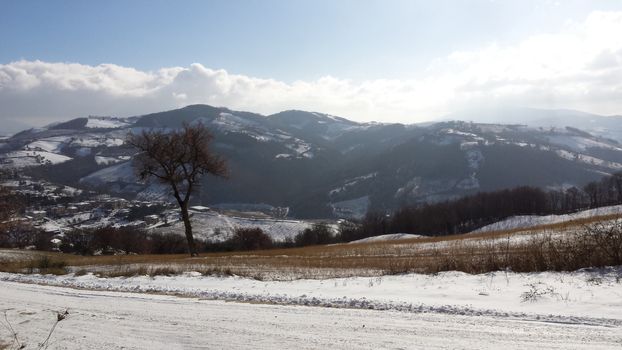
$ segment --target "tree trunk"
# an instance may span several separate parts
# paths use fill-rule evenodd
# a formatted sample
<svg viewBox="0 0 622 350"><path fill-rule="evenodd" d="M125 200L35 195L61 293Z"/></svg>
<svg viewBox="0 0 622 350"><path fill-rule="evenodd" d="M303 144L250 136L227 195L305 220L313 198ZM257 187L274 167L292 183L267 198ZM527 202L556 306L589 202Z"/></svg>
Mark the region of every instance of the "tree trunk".
<svg viewBox="0 0 622 350"><path fill-rule="evenodd" d="M185 227L185 234L187 239L189 252L192 257L198 256L198 254L194 240L192 230L187 204L181 206L181 211L182 217Z"/></svg>

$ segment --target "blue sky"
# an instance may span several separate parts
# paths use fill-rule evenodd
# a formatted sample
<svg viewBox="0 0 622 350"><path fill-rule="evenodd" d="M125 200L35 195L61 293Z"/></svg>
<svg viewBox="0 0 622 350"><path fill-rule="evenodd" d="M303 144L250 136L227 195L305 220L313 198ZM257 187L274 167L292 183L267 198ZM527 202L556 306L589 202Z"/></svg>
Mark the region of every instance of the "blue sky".
<svg viewBox="0 0 622 350"><path fill-rule="evenodd" d="M74 97L98 93L106 95L93 103L93 113L127 115L150 112L136 103L125 109L101 107L119 97L119 103L132 98L144 98L152 90L165 91L171 101L156 108L176 107L185 103L206 102L269 113L284 108L316 109L360 120L417 121L433 118L458 108L472 107L457 93L473 82L476 73L460 82L448 82L449 75L461 75L485 64L485 58L500 55L508 61L513 49L519 50L532 39L549 35L560 36L552 42L563 42L560 38L572 37L579 41L592 25L588 19L602 15L616 25L618 18L604 16L622 11L622 1L573 0L563 1L493 1L489 0L455 1L326 0L302 1L17 1L0 0L0 72L10 77L0 81L0 102L24 98L0 112L0 118L50 119L87 113L86 109L61 109L33 92L48 83L58 87L63 98L73 99L68 90L77 91ZM546 101L535 101L526 94L523 98L513 95L502 103L542 107L573 107L603 113L616 113L618 105L594 108L595 102L566 106L573 96L561 96L557 91ZM262 91L255 91L273 81L288 93L290 104L284 101L257 103ZM424 83L439 91L451 89L451 96L430 96L415 93L398 95L400 91L420 91ZM615 33L610 33L612 44L606 43L594 49L591 59L608 50L617 58ZM254 85L254 90L244 91L256 97L247 99L232 93L232 78L240 86ZM30 96L15 95L23 81L17 78L15 71L39 83L27 84ZM499 82L501 71L528 69L507 61L489 80ZM590 62L584 61L562 72L543 71L543 79L550 80ZM46 77L60 73L77 76L69 82L51 82ZM222 70L227 75L216 82L228 91L213 91L216 77ZM432 100L438 100L434 106L417 108L407 105ZM396 90L393 95L364 95L373 90ZM374 101L343 100L360 93ZM151 76L128 81L132 76L126 69ZM325 102L327 96L335 96L335 89L343 95L339 101ZM117 83L93 87L97 82L112 80ZM34 99L40 99L41 109L30 106ZM58 66L74 62L85 67ZM314 99L302 99L302 94L315 95ZM513 79L513 91L521 90ZM192 88L180 84L192 80ZM44 65L24 64L41 61ZM214 98L225 93L228 98ZM178 69L163 73L162 69ZM496 50L487 56L481 53Z"/></svg>
<svg viewBox="0 0 622 350"><path fill-rule="evenodd" d="M552 1L389 1L321 1L152 1L5 1L0 12L0 62L5 63L21 59L57 62L76 62L92 65L111 63L147 70L171 66L185 66L197 62L213 68L222 68L237 73L288 81L314 78L329 75L355 79L415 77L435 58L456 51L495 42L512 43L532 34L554 30L569 20L580 21L595 9L622 8L621 1L563 1L564 6Z"/></svg>

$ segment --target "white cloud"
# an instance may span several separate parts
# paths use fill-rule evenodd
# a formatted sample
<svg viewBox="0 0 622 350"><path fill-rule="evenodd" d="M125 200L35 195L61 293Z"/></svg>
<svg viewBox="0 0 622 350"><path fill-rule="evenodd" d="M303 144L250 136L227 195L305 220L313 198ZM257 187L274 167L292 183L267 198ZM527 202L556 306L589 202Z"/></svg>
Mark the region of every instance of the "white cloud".
<svg viewBox="0 0 622 350"><path fill-rule="evenodd" d="M355 81L328 76L311 81L295 81L290 83L235 74L222 70L209 69L198 63L185 67L172 67L149 72L111 64L92 66L73 63L53 63L37 61L18 61L0 66L0 119L28 118L41 122L93 114L107 114L125 116L141 114L184 106L189 104L202 103L267 114L293 108L326 112L357 120L397 121L408 123L431 119L460 109L493 105L517 105L530 107L578 109L603 114L622 114L622 12L594 12L582 23L569 23L557 33L533 36L511 45L494 44L469 51L454 52L431 63L419 80L380 79L365 81Z"/></svg>

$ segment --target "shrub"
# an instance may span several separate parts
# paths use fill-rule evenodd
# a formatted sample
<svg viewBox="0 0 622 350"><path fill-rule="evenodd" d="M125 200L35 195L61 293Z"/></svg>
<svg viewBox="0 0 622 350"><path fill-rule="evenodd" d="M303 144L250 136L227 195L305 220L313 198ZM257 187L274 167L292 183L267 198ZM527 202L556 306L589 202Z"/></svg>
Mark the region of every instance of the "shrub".
<svg viewBox="0 0 622 350"><path fill-rule="evenodd" d="M151 269L148 274L153 277L154 276L162 276L160 275L169 276L173 276L179 274L179 270L172 267L159 267Z"/></svg>
<svg viewBox="0 0 622 350"><path fill-rule="evenodd" d="M237 228L234 234L228 241L229 246L234 250L251 250L268 249L273 247L273 242L270 236L265 233L259 228Z"/></svg>
<svg viewBox="0 0 622 350"><path fill-rule="evenodd" d="M159 214L163 212L167 208L163 205L159 204L154 204L146 206L139 206L131 207L127 216L127 220L130 221L141 220L146 216L150 215Z"/></svg>
<svg viewBox="0 0 622 350"><path fill-rule="evenodd" d="M585 229L586 238L592 241L594 246L596 246L606 257L609 265L622 265L622 220L619 219L611 222L599 223L588 226Z"/></svg>
<svg viewBox="0 0 622 350"><path fill-rule="evenodd" d="M179 254L187 252L187 244L185 238L179 235L171 234L150 234L151 248L151 253L158 254Z"/></svg>
<svg viewBox="0 0 622 350"><path fill-rule="evenodd" d="M151 252L152 241L144 230L129 228L104 227L93 230L78 229L66 232L60 247L61 251L67 253L73 253L83 255L92 255L96 253L107 255L122 253L128 254L133 253L139 254Z"/></svg>
<svg viewBox="0 0 622 350"><path fill-rule="evenodd" d="M546 296L560 297L558 293L556 293L555 289L552 287L540 282L536 283L527 284L529 290L521 294L521 302L535 302Z"/></svg>
<svg viewBox="0 0 622 350"><path fill-rule="evenodd" d="M106 227L95 230L93 233L92 249L95 251L100 251L104 254L116 254L120 252L127 254L132 253L140 254L149 252L151 243L148 238L147 234L144 230L129 228L123 228Z"/></svg>
<svg viewBox="0 0 622 350"><path fill-rule="evenodd" d="M308 228L298 234L295 238L295 242L296 246L304 246L324 244L329 244L334 242L335 238L332 231L328 225L324 223L315 224L310 228Z"/></svg>
<svg viewBox="0 0 622 350"><path fill-rule="evenodd" d="M46 255L41 255L35 259L30 262L28 266L28 272L31 273L37 272L43 274L63 274L67 273L66 266L67 268L67 263L63 260L53 259Z"/></svg>
<svg viewBox="0 0 622 350"><path fill-rule="evenodd" d="M93 235L91 231L79 229L75 229L67 232L65 234L60 247L61 251L65 253L74 253L82 255L93 255L94 252L92 243L93 239Z"/></svg>
<svg viewBox="0 0 622 350"><path fill-rule="evenodd" d="M22 221L13 221L8 223L4 223L0 225L0 247L15 248L23 248L34 245L38 236L41 231L40 229L36 228L29 223Z"/></svg>
<svg viewBox="0 0 622 350"><path fill-rule="evenodd" d="M47 251L54 250L52 249L56 247L55 246L51 241L54 235L53 233L41 231L38 231L35 235L33 244L37 250Z"/></svg>
<svg viewBox="0 0 622 350"><path fill-rule="evenodd" d="M78 277L79 276L83 276L89 273L88 272L86 269L80 269L74 272L74 276Z"/></svg>

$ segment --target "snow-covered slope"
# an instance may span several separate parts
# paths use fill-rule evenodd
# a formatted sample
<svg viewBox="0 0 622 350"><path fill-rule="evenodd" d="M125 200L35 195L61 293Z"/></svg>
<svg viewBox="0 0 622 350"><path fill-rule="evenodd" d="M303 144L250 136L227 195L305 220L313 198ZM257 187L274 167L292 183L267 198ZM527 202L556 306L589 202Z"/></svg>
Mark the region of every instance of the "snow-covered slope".
<svg viewBox="0 0 622 350"><path fill-rule="evenodd" d="M34 166L58 164L71 160L73 158L60 154L51 152L35 150L19 150L4 154L1 164L9 167L16 168L32 167Z"/></svg>
<svg viewBox="0 0 622 350"><path fill-rule="evenodd" d="M126 119L109 117L89 116L87 122L85 126L87 128L120 128L129 126L131 123Z"/></svg>
<svg viewBox="0 0 622 350"><path fill-rule="evenodd" d="M80 182L87 183L93 185L101 185L107 183L119 182L128 183L133 183L137 181L137 179L133 169L130 161L129 161L113 165L93 173L81 179Z"/></svg>
<svg viewBox="0 0 622 350"><path fill-rule="evenodd" d="M193 229L196 237L203 239L208 239L214 241L224 241L232 236L236 228L259 228L271 237L274 241L283 241L288 238L292 239L303 230L312 226L312 222L299 220L288 220L260 218L254 219L226 215L211 211L207 212L200 212L194 211L192 214ZM178 234L183 234L183 222L178 222L170 226L154 230L160 232Z"/></svg>
<svg viewBox="0 0 622 350"><path fill-rule="evenodd" d="M489 232L534 227L544 225L560 223L581 219L591 218L600 216L617 215L622 215L622 205L617 205L586 210L570 214L539 216L533 215L519 216L515 216L502 221L491 224L474 231L474 233L481 232Z"/></svg>
<svg viewBox="0 0 622 350"><path fill-rule="evenodd" d="M349 242L348 244L359 243L366 243L386 241L391 241L409 239L422 238L426 236L404 233L395 233L393 234L387 234L376 236L370 237Z"/></svg>

